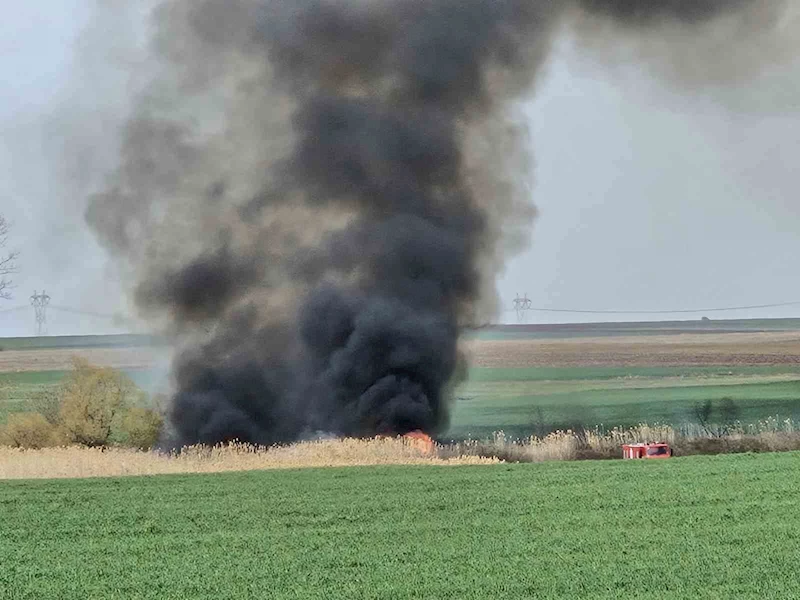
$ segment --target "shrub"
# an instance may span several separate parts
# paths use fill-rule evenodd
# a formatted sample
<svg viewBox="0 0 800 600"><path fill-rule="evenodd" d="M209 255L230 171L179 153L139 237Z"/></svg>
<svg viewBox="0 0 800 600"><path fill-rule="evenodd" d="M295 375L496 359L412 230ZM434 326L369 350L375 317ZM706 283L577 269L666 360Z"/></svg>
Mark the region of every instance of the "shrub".
<svg viewBox="0 0 800 600"><path fill-rule="evenodd" d="M121 426L123 441L125 445L146 450L152 448L157 442L160 436L163 424L163 419L157 411L151 409L139 407L132 407L125 411Z"/></svg>
<svg viewBox="0 0 800 600"><path fill-rule="evenodd" d="M34 412L14 413L8 415L7 423L0 431L0 445L31 449L35 449L59 445L61 441L58 429L41 414Z"/></svg>
<svg viewBox="0 0 800 600"><path fill-rule="evenodd" d="M713 402L709 399L704 402L695 406L693 411L693 415L696 421L706 432L710 433L710 422L713 409Z"/></svg>
<svg viewBox="0 0 800 600"><path fill-rule="evenodd" d="M48 387L35 393L30 403L33 412L41 414L47 421L53 425L59 425L60 417L61 392L59 387Z"/></svg>
<svg viewBox="0 0 800 600"><path fill-rule="evenodd" d="M102 368L91 366L85 359L73 358L74 370L68 377L62 388L59 418L67 442L91 446L101 446L109 443L113 427L125 406L132 404L139 392L135 385L125 374L110 368Z"/></svg>
<svg viewBox="0 0 800 600"><path fill-rule="evenodd" d="M738 420L740 415L740 411L734 400L729 397L725 397L720 400L719 409L720 417L723 425L729 428L735 424Z"/></svg>

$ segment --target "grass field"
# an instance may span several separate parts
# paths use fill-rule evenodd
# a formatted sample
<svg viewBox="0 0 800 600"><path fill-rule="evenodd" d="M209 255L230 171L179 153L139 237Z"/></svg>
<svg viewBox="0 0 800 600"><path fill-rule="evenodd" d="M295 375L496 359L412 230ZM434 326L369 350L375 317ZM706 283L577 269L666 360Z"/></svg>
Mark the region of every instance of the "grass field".
<svg viewBox="0 0 800 600"><path fill-rule="evenodd" d="M68 372L61 370L54 371L28 371L5 373L0 372L0 424L5 422L8 414L12 412L20 412L33 409L37 397L49 389L54 389L61 381ZM139 370L126 370L126 374L139 386L143 389L150 390L159 377L164 374L153 370Z"/></svg>
<svg viewBox="0 0 800 600"><path fill-rule="evenodd" d="M678 425L696 420L694 410L708 399L718 405L722 398L733 399L737 411L736 418L744 423L753 423L775 416L800 420L800 365L748 367L660 367L492 368L475 368L470 370L469 380L458 388L449 430L441 435L442 439L484 438L501 429L514 438L534 434L541 435L553 430L580 427L628 427L644 422ZM58 384L66 371L0 373L0 423L5 422L8 413L30 410L37 395ZM128 374L143 388L151 390L160 373L146 370L128 370ZM712 419L720 418L720 414L712 414Z"/></svg>
<svg viewBox="0 0 800 600"><path fill-rule="evenodd" d="M20 412L32 409L36 396L44 392L47 388L55 386L62 379L64 372L34 372L12 373L0 373L0 424L5 422L8 414L12 412Z"/></svg>
<svg viewBox="0 0 800 600"><path fill-rule="evenodd" d="M710 417L715 420L732 417L744 423L752 423L772 417L800 419L800 365L751 367L584 367L562 368L474 368L470 370L469 380L458 388L449 431L444 435L455 438L488 436L500 428L513 437L547 433L555 429L630 426L643 422L678 425L696 421L695 409L709 399L718 407L722 398L731 398L736 414L719 414L718 408Z"/></svg>
<svg viewBox="0 0 800 600"><path fill-rule="evenodd" d="M643 422L677 425L696 420L695 409L709 400L718 405L723 398L731 398L735 409L733 417L747 424L773 417L800 419L800 320L777 320L509 326L481 330L467 334L465 344L472 365L467 382L458 387L449 431L442 432L441 439L484 438L501 429L514 438L565 428L631 426ZM0 353L0 425L9 412L30 409L32 397L54 384L69 366L72 354L79 353L95 364L125 369L146 390L166 392L168 351L146 345L144 336L87 336L76 338L41 338L0 340L6 350ZM717 412L711 419L730 418Z"/></svg>
<svg viewBox="0 0 800 600"><path fill-rule="evenodd" d="M385 467L108 479L4 482L0 489L0 588L4 600L151 598L389 599L650 598L669 599L706 598L786 599L800 597L800 580L795 576L800 545L800 454L788 453L674 459L669 461L618 461L460 467Z"/></svg>
<svg viewBox="0 0 800 600"><path fill-rule="evenodd" d="M23 350L98 348L116 348L150 346L157 346L165 342L157 336L134 334L117 334L115 335L51 336L4 338L0 338L0 351Z"/></svg>

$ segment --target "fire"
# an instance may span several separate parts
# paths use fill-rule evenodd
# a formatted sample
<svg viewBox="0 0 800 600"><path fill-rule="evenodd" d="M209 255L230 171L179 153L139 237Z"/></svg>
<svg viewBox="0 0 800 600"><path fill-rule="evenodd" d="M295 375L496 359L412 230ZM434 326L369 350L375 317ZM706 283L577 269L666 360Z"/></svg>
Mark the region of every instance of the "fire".
<svg viewBox="0 0 800 600"><path fill-rule="evenodd" d="M435 444L433 440L429 435L419 430L406 433L402 437L405 443L410 446L417 448L423 455L433 455L435 451Z"/></svg>

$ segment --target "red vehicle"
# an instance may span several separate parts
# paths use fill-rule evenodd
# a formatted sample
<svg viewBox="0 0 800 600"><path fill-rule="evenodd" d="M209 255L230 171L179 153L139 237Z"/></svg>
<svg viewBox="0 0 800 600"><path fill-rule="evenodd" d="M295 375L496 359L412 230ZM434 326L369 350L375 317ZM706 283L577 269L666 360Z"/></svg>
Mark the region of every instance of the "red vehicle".
<svg viewBox="0 0 800 600"><path fill-rule="evenodd" d="M647 443L627 444L622 446L624 459L635 459L639 458L656 459L668 458L672 457L673 453L672 448L666 443L660 442L658 443Z"/></svg>

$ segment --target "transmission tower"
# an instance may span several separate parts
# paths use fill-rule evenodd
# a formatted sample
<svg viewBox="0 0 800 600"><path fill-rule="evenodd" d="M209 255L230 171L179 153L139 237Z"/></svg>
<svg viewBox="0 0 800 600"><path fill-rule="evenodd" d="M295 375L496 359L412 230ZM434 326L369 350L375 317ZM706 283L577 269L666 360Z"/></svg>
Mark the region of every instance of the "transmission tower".
<svg viewBox="0 0 800 600"><path fill-rule="evenodd" d="M527 297L527 293L525 293L524 297L520 298L518 293L513 301L514 310L516 311L517 319L519 323L525 323L525 313L532 308L532 301Z"/></svg>
<svg viewBox="0 0 800 600"><path fill-rule="evenodd" d="M36 292L30 297L31 303L34 308L35 314L35 319L37 327L37 335L41 336L47 332L47 321L46 310L50 300L50 296L43 290L41 294Z"/></svg>

